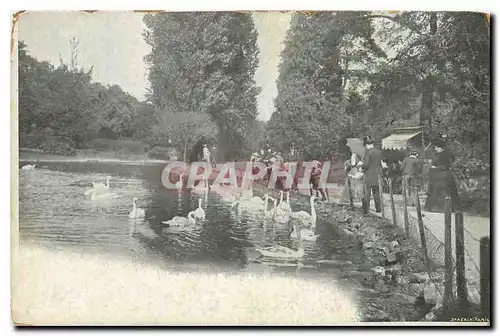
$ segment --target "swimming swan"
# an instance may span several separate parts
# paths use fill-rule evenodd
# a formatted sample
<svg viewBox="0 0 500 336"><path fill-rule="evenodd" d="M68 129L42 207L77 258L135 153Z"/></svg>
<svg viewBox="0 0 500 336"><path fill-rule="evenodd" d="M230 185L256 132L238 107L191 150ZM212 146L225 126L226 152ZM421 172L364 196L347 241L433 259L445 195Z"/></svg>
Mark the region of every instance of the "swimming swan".
<svg viewBox="0 0 500 336"><path fill-rule="evenodd" d="M32 164L34 165L26 165L21 168L21 170L33 170L35 169L35 165L37 164Z"/></svg>
<svg viewBox="0 0 500 336"><path fill-rule="evenodd" d="M135 196L133 199L133 209L130 211L129 216L130 219L141 219L145 218L145 210L141 208L138 208L136 204L137 199Z"/></svg>
<svg viewBox="0 0 500 336"><path fill-rule="evenodd" d="M106 184L100 183L96 183L92 182L93 188L94 189L98 189L109 190L110 186L110 182L111 176L107 176L106 180Z"/></svg>
<svg viewBox="0 0 500 336"><path fill-rule="evenodd" d="M301 228L303 229L300 229L300 235L302 240L307 241L316 241L319 236L320 235L315 234L315 233L313 230L305 228ZM296 227L294 226L292 231L290 235L290 237L295 238L293 239L298 239L298 236Z"/></svg>
<svg viewBox="0 0 500 336"><path fill-rule="evenodd" d="M283 191L280 191L280 202L278 206L278 208L284 211L284 212L291 213L292 211L290 204L290 201L289 197L290 193L291 192L287 191L287 197L286 201L283 201Z"/></svg>
<svg viewBox="0 0 500 336"><path fill-rule="evenodd" d="M194 217L194 211L192 211L188 213L187 218L186 217L176 216L171 219L167 221L162 221L163 224L166 224L170 226L183 227L191 226L195 224L196 224L196 220Z"/></svg>
<svg viewBox="0 0 500 336"><path fill-rule="evenodd" d="M314 201L318 198L315 196L311 196L310 198L311 214L310 214L305 211L293 212L289 215L292 219L300 221L308 225L310 224L313 227L317 226L316 225L316 221L317 217L314 205Z"/></svg>
<svg viewBox="0 0 500 336"><path fill-rule="evenodd" d="M205 220L205 214L206 216L204 209L203 209L201 204L202 204L201 198L199 199L198 200L198 208L194 210L194 215L195 219Z"/></svg>
<svg viewBox="0 0 500 336"><path fill-rule="evenodd" d="M256 251L260 252L263 256L275 258L290 259L300 259L305 255L305 251L299 234L299 247L297 251L283 246L277 245L271 246L266 248L256 249Z"/></svg>

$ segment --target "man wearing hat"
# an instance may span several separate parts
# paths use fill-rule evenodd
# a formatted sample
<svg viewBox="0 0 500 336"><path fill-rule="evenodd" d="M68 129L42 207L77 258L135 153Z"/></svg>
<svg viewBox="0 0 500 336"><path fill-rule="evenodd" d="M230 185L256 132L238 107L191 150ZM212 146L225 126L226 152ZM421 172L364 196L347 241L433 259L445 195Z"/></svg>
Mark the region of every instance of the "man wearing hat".
<svg viewBox="0 0 500 336"><path fill-rule="evenodd" d="M382 161L382 155L381 151L375 148L373 144L373 140L368 136L363 137L363 144L366 149L362 164L362 167L364 171L365 181L365 188L366 188L364 197L362 201L363 205L364 214L367 214L370 206L370 194L373 193L375 204L375 209L379 214L381 211L381 207L378 181L382 168L381 159Z"/></svg>
<svg viewBox="0 0 500 336"><path fill-rule="evenodd" d="M436 154L431 164L431 168L429 174L429 185L425 207L426 211L433 211L444 212L445 200L446 196L450 196L451 200L452 211L457 211L460 207L460 203L457 186L451 170L453 158L450 152L446 148L447 135L442 135L434 138L432 141Z"/></svg>

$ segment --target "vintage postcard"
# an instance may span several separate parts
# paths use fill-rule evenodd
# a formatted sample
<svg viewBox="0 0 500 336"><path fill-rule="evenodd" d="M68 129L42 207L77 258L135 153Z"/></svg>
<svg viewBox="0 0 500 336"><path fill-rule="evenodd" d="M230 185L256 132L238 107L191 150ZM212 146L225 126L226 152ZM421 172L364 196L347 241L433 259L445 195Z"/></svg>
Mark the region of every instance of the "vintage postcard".
<svg viewBox="0 0 500 336"><path fill-rule="evenodd" d="M12 31L12 198L12 319L17 326L267 326L436 325L490 326L490 15L476 12L338 11L247 11L177 12L155 11L23 11L13 14Z"/></svg>

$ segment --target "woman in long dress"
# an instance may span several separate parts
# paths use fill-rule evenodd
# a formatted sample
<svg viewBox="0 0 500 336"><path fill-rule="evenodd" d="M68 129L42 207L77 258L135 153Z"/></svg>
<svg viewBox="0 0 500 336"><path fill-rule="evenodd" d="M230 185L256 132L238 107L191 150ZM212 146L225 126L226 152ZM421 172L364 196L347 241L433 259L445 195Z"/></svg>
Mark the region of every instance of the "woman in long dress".
<svg viewBox="0 0 500 336"><path fill-rule="evenodd" d="M349 184L351 189L351 194L353 198L353 201L362 199L364 194L363 172L359 164L362 162L360 157L356 154L352 152L350 160L345 162L345 169L347 173L346 179L350 179L350 183L346 180L343 199L349 201Z"/></svg>
<svg viewBox="0 0 500 336"><path fill-rule="evenodd" d="M432 161L429 176L429 183L425 208L427 211L444 212L445 206L445 197L448 196L451 198L451 207L452 212L460 210L460 203L457 186L453 175L451 171L451 167L453 159L452 155L449 151L445 149L445 142L442 138L438 138L433 141L433 143L436 155Z"/></svg>

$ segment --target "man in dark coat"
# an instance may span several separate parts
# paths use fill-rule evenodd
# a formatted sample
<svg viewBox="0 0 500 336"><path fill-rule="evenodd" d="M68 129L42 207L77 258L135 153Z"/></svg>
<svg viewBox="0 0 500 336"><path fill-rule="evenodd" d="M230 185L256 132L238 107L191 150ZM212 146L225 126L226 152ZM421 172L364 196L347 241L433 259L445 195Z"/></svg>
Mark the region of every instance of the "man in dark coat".
<svg viewBox="0 0 500 336"><path fill-rule="evenodd" d="M363 160L362 167L364 172L365 180L365 188L366 188L364 197L362 201L363 205L364 214L367 214L369 209L370 203L370 194L373 193L375 204L376 212L380 213L381 209L379 189L379 185L378 180L381 173L382 167L381 162L382 158L382 154L380 150L376 149L373 145L373 140L368 136L364 136L363 143L366 149L366 151Z"/></svg>

